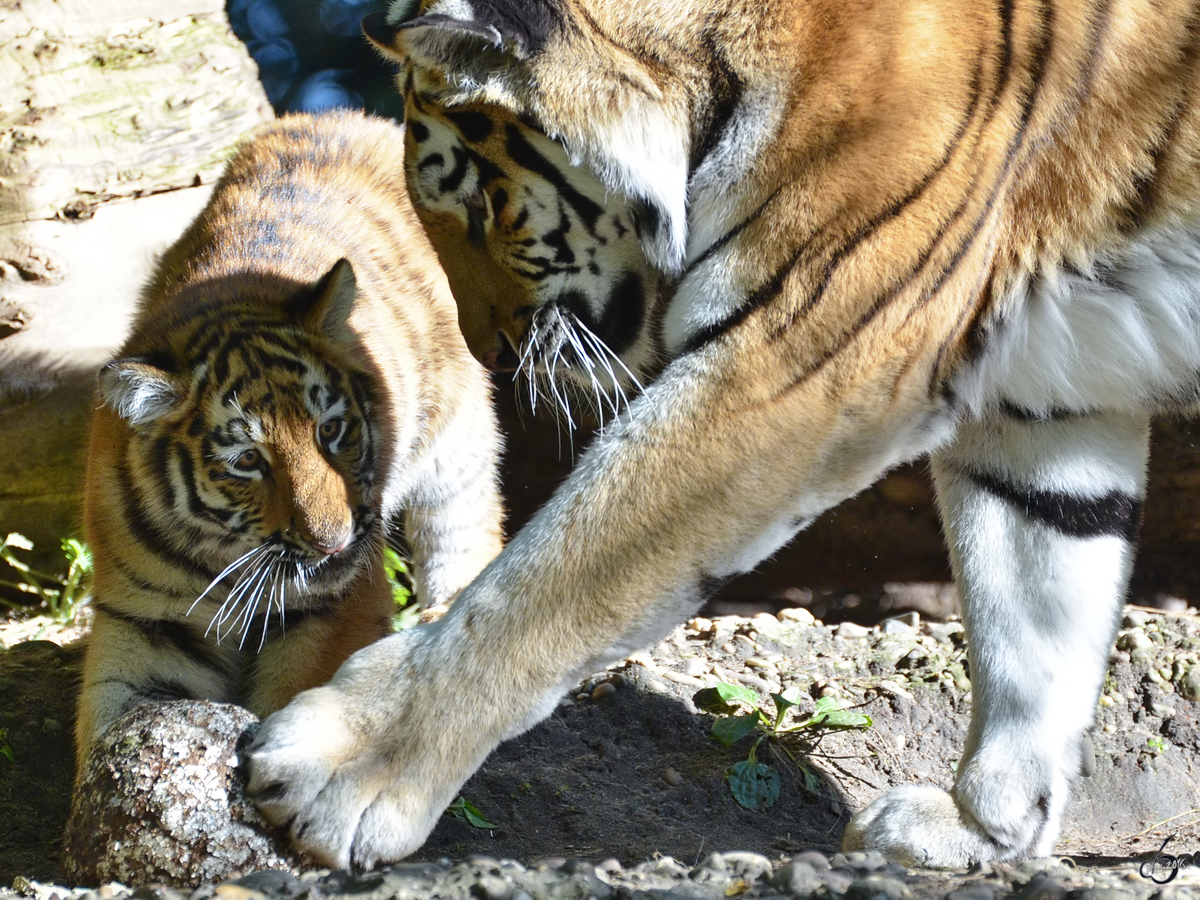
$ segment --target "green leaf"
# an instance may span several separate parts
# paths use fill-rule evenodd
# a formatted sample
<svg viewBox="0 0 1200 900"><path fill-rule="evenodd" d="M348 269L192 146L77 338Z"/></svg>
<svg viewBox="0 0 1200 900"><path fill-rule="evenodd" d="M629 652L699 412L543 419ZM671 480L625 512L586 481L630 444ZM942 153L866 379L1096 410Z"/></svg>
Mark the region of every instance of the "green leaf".
<svg viewBox="0 0 1200 900"><path fill-rule="evenodd" d="M722 698L716 688L705 688L695 692L692 697L692 701L698 710L718 715L726 715L736 712L738 707L728 703Z"/></svg>
<svg viewBox="0 0 1200 900"><path fill-rule="evenodd" d="M755 811L771 807L779 797L781 785L780 774L772 767L751 757L730 767L727 776L732 794L736 802L745 809Z"/></svg>
<svg viewBox="0 0 1200 900"><path fill-rule="evenodd" d="M91 551L84 542L74 538L64 538L61 544L70 568L77 569L82 572L90 572L93 567L93 559Z"/></svg>
<svg viewBox="0 0 1200 900"><path fill-rule="evenodd" d="M744 715L736 715L714 721L711 731L712 736L727 748L755 731L759 720L757 713Z"/></svg>
<svg viewBox="0 0 1200 900"><path fill-rule="evenodd" d="M476 828L483 829L491 829L499 827L488 820L476 806L464 797L460 796L452 802L446 810L447 814Z"/></svg>
<svg viewBox="0 0 1200 900"><path fill-rule="evenodd" d="M820 793L820 789L822 782L821 778L809 767L801 763L797 763L803 779L803 789L810 794L816 795Z"/></svg>
<svg viewBox="0 0 1200 900"><path fill-rule="evenodd" d="M822 698L817 701L815 711L809 724L829 728L839 729L866 728L871 727L873 721L870 716L843 709L832 698Z"/></svg>
<svg viewBox="0 0 1200 900"><path fill-rule="evenodd" d="M776 713L773 728L777 730L782 723L788 711L801 703L803 692L798 686L793 686L780 693L772 693L771 695L776 707Z"/></svg>
<svg viewBox="0 0 1200 900"><path fill-rule="evenodd" d="M385 570L389 577L393 577L398 573L403 573L407 575L409 572L407 564L401 555L394 548L386 547L383 552L383 559Z"/></svg>
<svg viewBox="0 0 1200 900"><path fill-rule="evenodd" d="M741 702L753 707L758 705L759 700L758 695L751 689L747 687L723 682L719 682L714 686L718 694L725 702Z"/></svg>

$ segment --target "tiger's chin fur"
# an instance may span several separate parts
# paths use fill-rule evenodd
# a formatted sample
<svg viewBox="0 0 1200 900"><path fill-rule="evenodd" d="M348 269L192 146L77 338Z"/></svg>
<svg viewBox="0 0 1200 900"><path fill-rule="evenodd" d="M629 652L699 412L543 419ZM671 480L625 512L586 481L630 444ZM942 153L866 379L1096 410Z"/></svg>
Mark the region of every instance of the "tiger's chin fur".
<svg viewBox="0 0 1200 900"><path fill-rule="evenodd" d="M303 690L327 681L350 654L389 632L394 606L382 559L389 532L403 526L414 558L419 599L427 606L444 606L500 550L502 510L497 489L498 438L487 376L462 342L449 289L409 204L403 177L392 164L403 149L403 130L379 120L344 113L283 119L258 131L236 153L203 212L159 263L145 290L129 339L100 373L87 476L85 522L95 573L94 623L86 657L77 733L78 765L84 767L91 744L120 714L146 701L181 698L237 702L265 717Z"/></svg>
<svg viewBox="0 0 1200 900"><path fill-rule="evenodd" d="M974 688L971 726L952 788L911 787L886 795L850 822L844 846L878 851L907 864L946 866L1051 853L1082 754L1127 584L1144 490L1149 414L1193 407L1200 396L1200 73L1193 5L1153 0L756 0L422 0L365 20L367 35L402 65L409 189L455 292L462 328L475 355L494 368L535 343L533 324L555 309L570 309L635 373L658 357L662 368L589 449L565 484L431 632L393 638L360 653L327 688L305 694L267 722L252 750L252 789L274 788L259 804L309 851L336 865L399 857L421 844L439 810L496 744L546 715L572 679L657 638L701 603L712 586L754 567L820 514L902 462L929 453L964 611ZM420 679L421 691L381 696L379 685ZM315 748L301 738L315 730L345 735Z"/></svg>

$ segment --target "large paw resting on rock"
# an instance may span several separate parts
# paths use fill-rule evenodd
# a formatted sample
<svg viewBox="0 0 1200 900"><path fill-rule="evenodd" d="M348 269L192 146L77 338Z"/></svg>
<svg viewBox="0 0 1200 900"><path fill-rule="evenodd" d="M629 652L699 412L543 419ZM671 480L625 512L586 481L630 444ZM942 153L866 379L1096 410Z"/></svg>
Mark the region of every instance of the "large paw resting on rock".
<svg viewBox="0 0 1200 900"><path fill-rule="evenodd" d="M305 692L266 720L249 749L248 793L270 821L287 830L295 846L328 866L367 866L403 858L421 845L450 801L487 755L512 729L513 716L506 697L521 690L516 678L485 677L472 671L466 652L440 648L466 645L438 639L448 618L432 625L418 627L385 638L351 656L328 685Z"/></svg>
<svg viewBox="0 0 1200 900"><path fill-rule="evenodd" d="M131 884L157 882L187 886L225 879L236 872L267 868L296 869L301 864L270 832L267 824L244 796L239 768L239 746L259 720L241 707L202 700L144 704L116 720L93 749L74 797L65 837L64 872L69 882L84 885L115 881Z"/></svg>

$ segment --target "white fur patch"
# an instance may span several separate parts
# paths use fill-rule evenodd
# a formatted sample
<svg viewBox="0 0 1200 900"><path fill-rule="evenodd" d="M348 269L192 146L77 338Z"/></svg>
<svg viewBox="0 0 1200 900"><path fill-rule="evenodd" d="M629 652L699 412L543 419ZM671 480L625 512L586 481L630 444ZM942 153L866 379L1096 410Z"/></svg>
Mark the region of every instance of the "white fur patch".
<svg viewBox="0 0 1200 900"><path fill-rule="evenodd" d="M687 162L689 143L685 121L648 99L632 105L616 120L596 126L596 134L588 136L588 145L580 148L563 135L572 165L589 167L611 189L627 197L645 200L658 211L661 221L657 230L642 235L642 246L649 260L664 273L676 273L682 268L687 240Z"/></svg>
<svg viewBox="0 0 1200 900"><path fill-rule="evenodd" d="M1188 229L1166 228L1144 234L1120 250L1098 259L1084 272L1058 270L1021 280L985 326L993 330L984 355L956 376L951 386L968 410L978 415L1006 400L1032 411L1067 410L1137 410L1173 407L1196 400L1200 375L1200 223Z"/></svg>
<svg viewBox="0 0 1200 900"><path fill-rule="evenodd" d="M393 0L389 7L387 18L388 23L395 25L408 20L415 16L419 10L420 0Z"/></svg>
<svg viewBox="0 0 1200 900"><path fill-rule="evenodd" d="M694 336L727 320L746 302L747 292L740 268L731 261L729 252L717 253L694 268L680 283L671 299L663 318L662 330L664 346L668 353L674 355L681 351Z"/></svg>

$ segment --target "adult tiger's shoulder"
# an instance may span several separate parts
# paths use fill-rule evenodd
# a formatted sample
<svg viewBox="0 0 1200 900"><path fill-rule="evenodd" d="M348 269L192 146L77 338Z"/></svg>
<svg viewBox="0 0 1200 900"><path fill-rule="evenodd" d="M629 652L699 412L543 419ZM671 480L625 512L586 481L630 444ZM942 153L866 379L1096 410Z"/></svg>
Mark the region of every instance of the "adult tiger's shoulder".
<svg viewBox="0 0 1200 900"><path fill-rule="evenodd" d="M821 513L903 461L930 452L971 650L972 722L952 793L921 785L887 794L852 822L845 841L910 864L944 866L1051 853L1081 758L1131 566L1145 476L1149 414L1195 405L1200 396L1200 9L1191 0L400 0L365 24L371 39L403 64L408 182L419 214L445 265L469 346L487 364L550 380L555 400L566 378L609 390L661 354L663 370L589 449L566 484L468 589L443 628L365 651L355 672L299 699L267 722L252 752L252 787L284 784L260 803L311 851L338 865L406 854L423 840L439 808L497 742L545 714L572 677L663 634L724 580L750 569ZM372 678L422 678L422 693L401 692L373 716ZM481 681L500 692L455 705L455 719L426 717ZM316 727L348 733L336 747L301 748L298 735ZM334 805L323 787L353 779L355 804ZM510 662L527 645L549 648L514 676ZM435 777L417 777L424 756L441 760Z"/></svg>
<svg viewBox="0 0 1200 900"><path fill-rule="evenodd" d="M501 508L495 477L499 445L486 374L465 349L443 273L415 218L396 162L403 150L403 129L356 113L282 119L261 129L234 155L202 213L162 259L144 292L130 335L118 355L101 370L86 484L85 525L95 564L94 628L87 649L77 735L80 767L92 742L121 713L150 699L195 698L240 702L264 717L300 691L326 681L350 653L389 632L394 603L381 561L389 527L402 523L415 559L419 597L426 606L447 602L501 549Z"/></svg>

